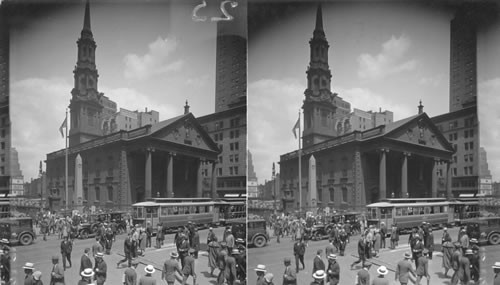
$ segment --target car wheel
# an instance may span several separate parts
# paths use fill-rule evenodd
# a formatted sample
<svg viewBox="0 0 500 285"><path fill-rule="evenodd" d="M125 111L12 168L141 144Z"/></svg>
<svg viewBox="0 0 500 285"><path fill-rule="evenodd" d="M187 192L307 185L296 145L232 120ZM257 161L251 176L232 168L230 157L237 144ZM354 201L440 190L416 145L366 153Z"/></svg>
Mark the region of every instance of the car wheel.
<svg viewBox="0 0 500 285"><path fill-rule="evenodd" d="M89 234L88 230L83 230L82 232L81 230L80 237L83 239L87 239L89 235Z"/></svg>
<svg viewBox="0 0 500 285"><path fill-rule="evenodd" d="M261 236L257 236L256 238L255 236L253 243L256 247L260 248L266 245L267 241L265 237Z"/></svg>
<svg viewBox="0 0 500 285"><path fill-rule="evenodd" d="M490 235L488 239L489 243L493 245L497 245L500 244L500 233L494 233L490 234Z"/></svg>
<svg viewBox="0 0 500 285"><path fill-rule="evenodd" d="M25 245L30 245L33 241L33 237L29 234L24 234L20 237L19 241L21 244L27 246Z"/></svg>

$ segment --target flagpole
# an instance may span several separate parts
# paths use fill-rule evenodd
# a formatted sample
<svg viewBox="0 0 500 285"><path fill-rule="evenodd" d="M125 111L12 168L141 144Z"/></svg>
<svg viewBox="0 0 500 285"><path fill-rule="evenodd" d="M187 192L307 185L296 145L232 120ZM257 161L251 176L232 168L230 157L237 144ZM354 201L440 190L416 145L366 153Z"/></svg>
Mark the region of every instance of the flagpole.
<svg viewBox="0 0 500 285"><path fill-rule="evenodd" d="M69 201L68 200L68 155L68 125L67 120L68 114L68 110L66 107L66 115L65 119L66 123L65 134L65 194L66 206L66 210L68 210Z"/></svg>
<svg viewBox="0 0 500 285"><path fill-rule="evenodd" d="M299 192L299 215L303 214L302 213L302 195L301 176L301 123L300 125L301 112L299 108L299 132L298 139L299 137L298 161L298 172Z"/></svg>

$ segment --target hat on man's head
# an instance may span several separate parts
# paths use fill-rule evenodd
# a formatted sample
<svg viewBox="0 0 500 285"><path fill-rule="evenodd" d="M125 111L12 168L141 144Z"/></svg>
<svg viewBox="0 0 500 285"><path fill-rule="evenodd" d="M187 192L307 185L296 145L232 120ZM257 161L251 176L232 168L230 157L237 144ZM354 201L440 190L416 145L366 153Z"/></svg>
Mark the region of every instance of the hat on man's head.
<svg viewBox="0 0 500 285"><path fill-rule="evenodd" d="M493 266L491 267L494 269L500 269L500 262L495 262Z"/></svg>
<svg viewBox="0 0 500 285"><path fill-rule="evenodd" d="M153 265L147 265L144 270L145 270L146 273L153 274L155 271L155 267L154 269Z"/></svg>
<svg viewBox="0 0 500 285"><path fill-rule="evenodd" d="M272 281L274 277L275 276L271 273L266 273L264 276L265 281L268 282L272 282Z"/></svg>
<svg viewBox="0 0 500 285"><path fill-rule="evenodd" d="M409 252L405 252L404 254L404 258L407 259L411 259L411 254Z"/></svg>
<svg viewBox="0 0 500 285"><path fill-rule="evenodd" d="M472 249L468 249L465 251L465 255L472 255L473 253Z"/></svg>
<svg viewBox="0 0 500 285"><path fill-rule="evenodd" d="M366 261L363 266L363 268L370 268L372 265L372 263L368 261Z"/></svg>
<svg viewBox="0 0 500 285"><path fill-rule="evenodd" d="M170 256L174 258L178 258L179 256L180 255L176 252L172 252L171 251Z"/></svg>
<svg viewBox="0 0 500 285"><path fill-rule="evenodd" d="M255 271L266 272L267 270L266 271L266 266L261 264L258 264L256 268L254 269Z"/></svg>
<svg viewBox="0 0 500 285"><path fill-rule="evenodd" d="M188 253L192 254L190 253L194 253L197 251L193 248L190 248L188 251Z"/></svg>
<svg viewBox="0 0 500 285"><path fill-rule="evenodd" d="M424 254L428 254L429 252L430 251L426 248L424 248L422 252Z"/></svg>
<svg viewBox="0 0 500 285"><path fill-rule="evenodd" d="M472 238L471 240L470 238L470 243L478 243L478 240L476 238Z"/></svg>
<svg viewBox="0 0 500 285"><path fill-rule="evenodd" d="M327 258L332 260L336 260L337 258L337 256L336 255L332 253L333 254L330 254Z"/></svg>
<svg viewBox="0 0 500 285"><path fill-rule="evenodd" d="M105 255L101 252L99 252L96 254L96 258L97 257L103 258L104 256Z"/></svg>
<svg viewBox="0 0 500 285"><path fill-rule="evenodd" d="M388 274L388 271L386 267L385 266L381 266L377 269L377 273L381 275L385 275Z"/></svg>
<svg viewBox="0 0 500 285"><path fill-rule="evenodd" d="M87 268L85 269L81 272L81 275L84 277L90 277L94 276L95 273L94 272L92 269L93 268Z"/></svg>
<svg viewBox="0 0 500 285"><path fill-rule="evenodd" d="M0 240L0 243L4 243L8 244L10 242L6 239L4 238Z"/></svg>
<svg viewBox="0 0 500 285"><path fill-rule="evenodd" d="M231 253L234 254L240 254L239 250L237 248L233 248L235 249L232 249Z"/></svg>
<svg viewBox="0 0 500 285"><path fill-rule="evenodd" d="M34 264L29 262L27 262L23 267L23 269L34 270Z"/></svg>
<svg viewBox="0 0 500 285"><path fill-rule="evenodd" d="M55 260L57 260L58 262L59 258L57 255L53 255L52 258L53 262Z"/></svg>
<svg viewBox="0 0 500 285"><path fill-rule="evenodd" d="M284 263L291 263L291 259L289 257L285 257L284 259Z"/></svg>
<svg viewBox="0 0 500 285"><path fill-rule="evenodd" d="M315 279L324 279L326 276L326 274L324 270L317 270L313 275L312 277Z"/></svg>
<svg viewBox="0 0 500 285"><path fill-rule="evenodd" d="M454 242L454 246L458 248L458 247L462 247L462 246L460 242Z"/></svg>
<svg viewBox="0 0 500 285"><path fill-rule="evenodd" d="M35 271L33 274L33 279L36 280L40 280L42 275L43 274L39 271Z"/></svg>
<svg viewBox="0 0 500 285"><path fill-rule="evenodd" d="M134 265L138 265L139 264L139 260L137 258L133 258L131 261L131 264Z"/></svg>

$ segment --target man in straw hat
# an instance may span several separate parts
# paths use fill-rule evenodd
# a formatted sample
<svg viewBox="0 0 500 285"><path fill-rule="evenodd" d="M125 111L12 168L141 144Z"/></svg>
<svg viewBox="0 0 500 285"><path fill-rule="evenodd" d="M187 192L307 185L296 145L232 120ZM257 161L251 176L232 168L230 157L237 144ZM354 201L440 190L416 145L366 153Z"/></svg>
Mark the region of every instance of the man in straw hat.
<svg viewBox="0 0 500 285"><path fill-rule="evenodd" d="M139 281L139 285L156 285L156 279L151 275L155 272L155 268L152 266L154 265L147 265L144 270L145 270L146 275L141 276L140 280Z"/></svg>
<svg viewBox="0 0 500 285"><path fill-rule="evenodd" d="M236 264L236 260L234 256L235 255L239 254L239 253L238 249L233 249L230 254L226 257L225 262L225 270L224 268L225 279L228 285L233 285L237 279Z"/></svg>
<svg viewBox="0 0 500 285"><path fill-rule="evenodd" d="M139 263L137 259L133 259L131 262L131 265L125 269L122 280L122 283L125 285L136 285L137 283L137 274L136 269Z"/></svg>
<svg viewBox="0 0 500 285"><path fill-rule="evenodd" d="M287 285L291 284L295 285L297 284L297 280L295 272L292 268L291 265L291 259L287 257L283 259L285 260L284 261L285 269L283 277L283 285Z"/></svg>
<svg viewBox="0 0 500 285"><path fill-rule="evenodd" d="M492 266L494 274L494 285L500 285L500 262L495 262L493 266Z"/></svg>
<svg viewBox="0 0 500 285"><path fill-rule="evenodd" d="M331 284L329 285L335 285L339 284L340 274L340 267L337 261L337 256L333 253L328 256L327 281Z"/></svg>
<svg viewBox="0 0 500 285"><path fill-rule="evenodd" d="M428 269L428 255L429 251L426 249L424 249L421 257L419 257L417 264L418 264L416 269L417 277L417 283L415 284L420 284L421 279L424 277L428 278L427 279L427 284L429 285L430 283L430 275Z"/></svg>
<svg viewBox="0 0 500 285"><path fill-rule="evenodd" d="M380 266L377 270L377 272L378 276L373 280L372 285L388 285L390 284L388 279L384 278L386 277L384 276L388 274L388 269L384 266Z"/></svg>
<svg viewBox="0 0 500 285"><path fill-rule="evenodd" d="M51 273L51 277L50 284L53 285L64 285L64 270L60 264L59 263L59 257L55 255L56 256L52 256L52 260L53 266Z"/></svg>
<svg viewBox="0 0 500 285"><path fill-rule="evenodd" d="M170 254L170 258L165 261L162 273L162 278L166 281L168 285L172 285L174 284L176 280L176 274L175 276L176 271L183 279L183 274L181 270L180 266L177 260L179 256L177 252L171 252Z"/></svg>
<svg viewBox="0 0 500 285"><path fill-rule="evenodd" d="M33 274L34 268L34 264L29 262L27 262L23 267L25 275L24 284L25 285L30 285L34 284Z"/></svg>
<svg viewBox="0 0 500 285"><path fill-rule="evenodd" d="M324 270L316 270L312 276L314 280L314 281L309 284L312 285L323 285L326 277L327 276Z"/></svg>
<svg viewBox="0 0 500 285"><path fill-rule="evenodd" d="M361 270L359 270L356 276L355 284L358 285L371 285L370 280L370 276L369 272L371 265L371 263L367 261Z"/></svg>
<svg viewBox="0 0 500 285"><path fill-rule="evenodd" d="M41 281L42 273L39 271L35 271L33 274L33 278L34 282L33 285L43 285L43 282Z"/></svg>
<svg viewBox="0 0 500 285"><path fill-rule="evenodd" d="M400 282L401 285L406 285L408 284L410 279L412 279L410 275L411 272L414 276L416 273L412 266L411 261L410 263L411 255L408 251L404 255L404 259L398 262L396 270L395 279L395 280Z"/></svg>
<svg viewBox="0 0 500 285"><path fill-rule="evenodd" d="M96 276L96 284L99 285L103 285L106 280L107 276L107 265L103 258L104 257L104 253L99 251L96 255L96 262L94 267L94 271Z"/></svg>
<svg viewBox="0 0 500 285"><path fill-rule="evenodd" d="M187 284L187 280L191 275L193 278L193 285L197 284L196 283L195 262L194 256L195 252L195 250L191 248L188 252L189 253L184 259L184 264L182 269L183 277L183 284Z"/></svg>
<svg viewBox="0 0 500 285"><path fill-rule="evenodd" d="M80 273L81 277L81 280L78 281L77 285L84 285L93 284L92 281L92 277L93 277L95 273L93 272L92 268L86 268Z"/></svg>
<svg viewBox="0 0 500 285"><path fill-rule="evenodd" d="M266 266L261 264L258 264L256 268L254 269L257 275L257 278L256 285L263 285L265 284L264 277L265 273L266 275L267 269L266 271Z"/></svg>
<svg viewBox="0 0 500 285"><path fill-rule="evenodd" d="M264 276L264 281L265 283L263 284L268 285L274 285L273 281L274 275L271 273L266 273Z"/></svg>

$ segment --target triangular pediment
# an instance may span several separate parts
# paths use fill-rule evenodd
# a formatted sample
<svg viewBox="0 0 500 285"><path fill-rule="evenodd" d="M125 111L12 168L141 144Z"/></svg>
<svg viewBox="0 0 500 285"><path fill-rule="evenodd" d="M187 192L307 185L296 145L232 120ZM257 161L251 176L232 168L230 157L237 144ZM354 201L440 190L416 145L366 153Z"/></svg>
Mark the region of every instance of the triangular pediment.
<svg viewBox="0 0 500 285"><path fill-rule="evenodd" d="M402 124L398 125L394 129L388 130L384 137L417 145L419 145L441 150L450 151L454 151L453 148L436 126L425 113L424 113L407 120ZM386 126L390 129L390 124Z"/></svg>
<svg viewBox="0 0 500 285"><path fill-rule="evenodd" d="M217 146L208 134L198 122L191 113L184 116L181 116L162 125L162 122L159 122L155 129L150 136L161 140L205 150L219 152Z"/></svg>

